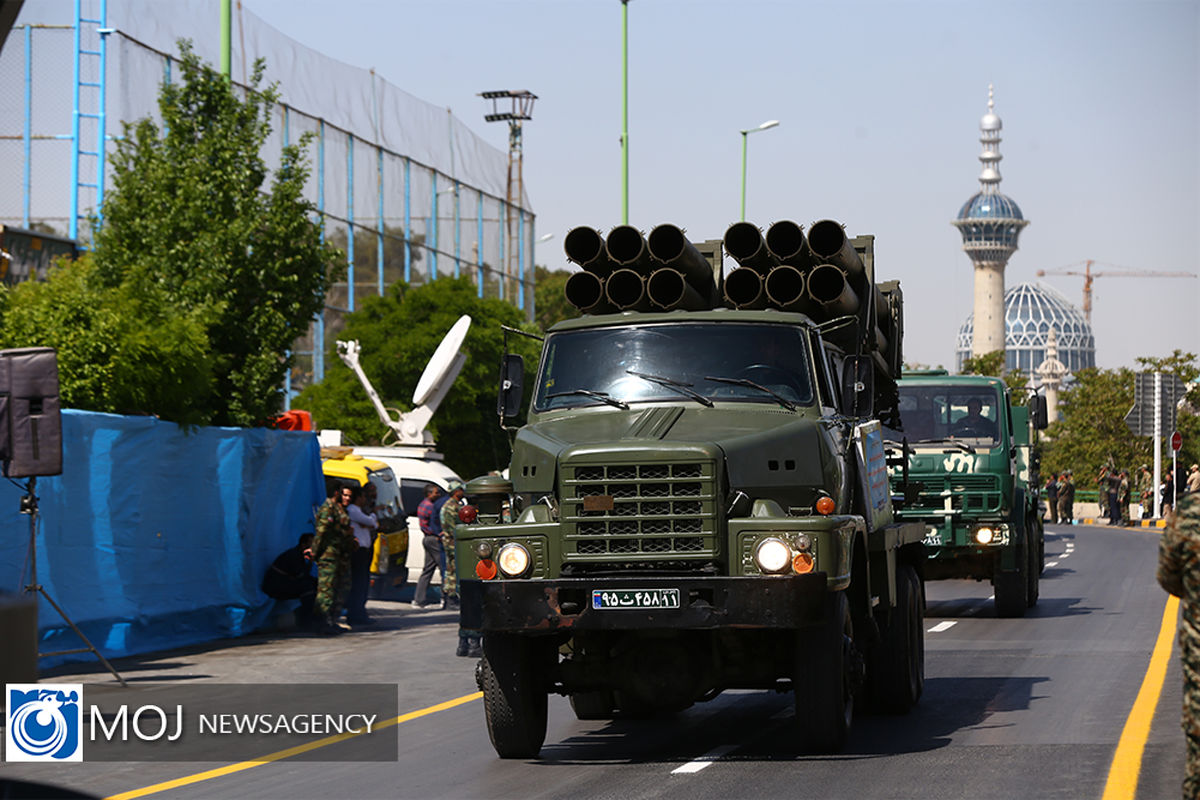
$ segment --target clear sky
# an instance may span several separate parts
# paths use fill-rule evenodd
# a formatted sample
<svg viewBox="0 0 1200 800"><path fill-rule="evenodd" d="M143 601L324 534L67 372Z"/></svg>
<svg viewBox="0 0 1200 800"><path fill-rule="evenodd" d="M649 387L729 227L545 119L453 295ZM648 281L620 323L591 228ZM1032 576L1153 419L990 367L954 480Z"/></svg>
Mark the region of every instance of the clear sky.
<svg viewBox="0 0 1200 800"><path fill-rule="evenodd" d="M1200 271L1200 3L1132 0L958 2L954 0L737 0L629 0L630 222L646 231L664 221L684 226L693 240L719 237L739 216L741 130L778 118L781 126L749 136L747 218L765 227L777 219L842 221L850 234L875 233L877 280L901 279L906 301L906 361L953 366L955 333L971 309L973 270L950 221L979 186L979 124L992 83L1003 130L1000 190L1016 201L1029 221L1007 271L1007 285L1036 278L1037 269L1077 269L1092 258L1093 270ZM243 6L302 43L355 66L369 67L415 96L448 108L501 150L507 147L507 125L484 122L483 89L528 89L540 97L524 129L525 179L540 234L555 237L538 248L537 261L553 268L567 267L560 247L566 231L579 224L606 230L622 221L620 172L622 9L620 0L241 0ZM1099 367L1132 366L1136 355L1167 355L1174 347L1200 352L1200 279L1100 277L1095 280L1093 321ZM1075 304L1081 304L1082 277L1044 277Z"/></svg>

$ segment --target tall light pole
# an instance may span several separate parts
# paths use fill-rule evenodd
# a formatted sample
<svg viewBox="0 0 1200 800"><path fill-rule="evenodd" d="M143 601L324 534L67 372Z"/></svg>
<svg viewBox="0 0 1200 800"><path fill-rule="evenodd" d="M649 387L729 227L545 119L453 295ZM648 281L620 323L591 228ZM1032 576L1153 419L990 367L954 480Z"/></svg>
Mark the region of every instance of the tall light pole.
<svg viewBox="0 0 1200 800"><path fill-rule="evenodd" d="M747 156L747 142L749 134L769 129L777 126L780 124L778 120L769 120L761 124L755 128L742 130L740 132L742 136L742 162L741 185L741 212L740 219L745 222L746 216L746 178Z"/></svg>
<svg viewBox="0 0 1200 800"><path fill-rule="evenodd" d="M621 139L622 153L622 224L628 224L629 220L628 204L629 189L628 185L629 171L628 95L628 0L621 0L622 4L622 129Z"/></svg>

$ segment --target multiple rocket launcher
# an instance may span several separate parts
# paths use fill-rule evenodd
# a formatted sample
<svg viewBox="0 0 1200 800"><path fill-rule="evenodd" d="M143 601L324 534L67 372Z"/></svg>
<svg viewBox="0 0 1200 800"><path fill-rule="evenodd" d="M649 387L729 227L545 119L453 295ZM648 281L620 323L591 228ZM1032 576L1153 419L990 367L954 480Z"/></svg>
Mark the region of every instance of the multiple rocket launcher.
<svg viewBox="0 0 1200 800"><path fill-rule="evenodd" d="M874 351L886 374L900 375L901 297L898 283L874 284L872 270L868 268L841 224L828 219L813 224L807 236L800 225L787 219L771 224L765 234L751 222L737 222L729 227L722 242L725 251L740 265L721 280L720 256L710 261L687 238L680 228L671 224L658 225L646 236L630 225L617 226L605 237L591 227L576 227L568 233L563 245L567 258L583 269L569 278L564 289L567 300L586 315L634 311L703 310L723 306L738 309L774 309L803 313L819 323L842 317L858 317L859 329L874 333L863 341L865 351ZM875 325L865 324L873 316Z"/></svg>

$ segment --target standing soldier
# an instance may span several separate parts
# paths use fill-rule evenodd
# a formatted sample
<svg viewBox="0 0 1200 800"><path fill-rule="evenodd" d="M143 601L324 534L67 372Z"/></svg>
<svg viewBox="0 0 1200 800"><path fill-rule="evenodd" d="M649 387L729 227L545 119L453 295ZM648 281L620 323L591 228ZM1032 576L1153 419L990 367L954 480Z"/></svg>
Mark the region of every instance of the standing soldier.
<svg viewBox="0 0 1200 800"><path fill-rule="evenodd" d="M455 542L454 529L459 523L458 513L463 504L464 485L459 480L451 480L447 486L448 495L440 510L441 533L440 538L445 552L446 568L442 588L442 608L457 609L460 603L457 588L457 579L455 555Z"/></svg>
<svg viewBox="0 0 1200 800"><path fill-rule="evenodd" d="M1160 541L1157 580L1164 589L1182 600L1183 618L1179 638L1183 664L1184 688L1182 723L1187 745L1187 763L1183 785L1183 798L1200 797L1200 495L1187 495L1180 498L1178 511L1170 516L1169 524Z"/></svg>
<svg viewBox="0 0 1200 800"><path fill-rule="evenodd" d="M318 584L314 607L314 624L319 633L340 633L342 629L336 623L339 612L346 599L351 583L350 568L351 552L357 545L346 508L351 500L351 489L334 483L332 494L318 511L316 519L316 534L313 550L318 566Z"/></svg>
<svg viewBox="0 0 1200 800"><path fill-rule="evenodd" d="M1141 517L1145 519L1149 518L1153 512L1153 497L1154 493L1153 476L1149 469L1148 465L1144 464L1139 467L1139 473L1137 477L1137 489L1141 506Z"/></svg>
<svg viewBox="0 0 1200 800"><path fill-rule="evenodd" d="M1049 517L1049 521L1056 524L1059 520L1058 513L1058 477L1056 473L1051 473L1047 480L1044 488L1046 495Z"/></svg>
<svg viewBox="0 0 1200 800"><path fill-rule="evenodd" d="M1109 478L1110 474L1108 465L1106 464L1101 467L1100 473L1096 479L1098 494L1099 513L1098 515L1100 519L1108 519L1111 524L1112 520L1112 510L1110 506L1110 485Z"/></svg>
<svg viewBox="0 0 1200 800"><path fill-rule="evenodd" d="M1131 524L1130 503L1130 485L1129 476L1127 470L1122 469L1119 474L1119 478L1117 492L1117 501L1119 505L1121 522L1122 526L1127 527Z"/></svg>
<svg viewBox="0 0 1200 800"><path fill-rule="evenodd" d="M1073 505L1075 497L1075 488L1071 470L1066 470L1062 475L1058 490L1059 518L1060 523L1070 525L1074 524L1073 519Z"/></svg>

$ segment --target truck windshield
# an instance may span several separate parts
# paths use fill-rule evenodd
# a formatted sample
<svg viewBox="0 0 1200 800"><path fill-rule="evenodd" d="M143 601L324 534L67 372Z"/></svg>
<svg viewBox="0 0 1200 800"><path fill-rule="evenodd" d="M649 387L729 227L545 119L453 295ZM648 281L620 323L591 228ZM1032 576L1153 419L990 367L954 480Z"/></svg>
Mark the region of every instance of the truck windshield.
<svg viewBox="0 0 1200 800"><path fill-rule="evenodd" d="M391 469L381 470L368 470L368 476L369 484L375 488L375 511L381 522L386 518L402 517L404 513L401 507L400 488Z"/></svg>
<svg viewBox="0 0 1200 800"><path fill-rule="evenodd" d="M579 406L608 404L618 407L641 402L692 402L707 406L714 402L752 402L792 408L813 403L812 379L805 329L783 325L697 322L644 325L559 332L547 337L534 406L537 411Z"/></svg>
<svg viewBox="0 0 1200 800"><path fill-rule="evenodd" d="M896 442L906 437L910 444L925 442L929 443L964 440L972 444L991 445L999 441L999 395L992 387L944 386L906 386L901 380L899 409L903 431L884 428L885 438Z"/></svg>

